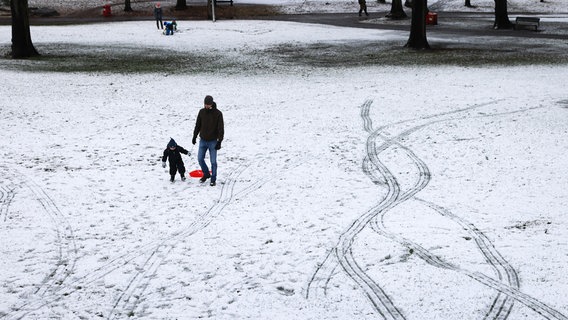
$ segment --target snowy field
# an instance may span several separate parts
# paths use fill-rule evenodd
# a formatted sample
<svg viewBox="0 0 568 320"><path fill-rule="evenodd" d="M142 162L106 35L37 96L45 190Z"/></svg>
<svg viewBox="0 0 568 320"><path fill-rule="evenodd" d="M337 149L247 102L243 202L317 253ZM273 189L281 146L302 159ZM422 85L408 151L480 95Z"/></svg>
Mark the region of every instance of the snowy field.
<svg viewBox="0 0 568 320"><path fill-rule="evenodd" d="M98 72L21 72L11 60L0 59L0 215L0 319L430 319L568 319L568 194L567 190L568 162L568 65L404 66L371 65L330 68L287 62L268 56L258 62L258 54L276 47L318 46L323 43L404 42L409 33L266 21L179 22L182 32L167 38L147 22L32 27L32 39L41 52L69 47L87 51L167 50L178 54L214 57L209 64L236 59L246 67L231 66L230 71L166 72L120 73ZM171 136L192 154L184 159L187 169L199 169L191 138L196 115L206 94L213 95L225 119L225 140L219 154L218 186L202 185L195 179L171 182L159 159ZM10 27L0 25L0 48L10 47Z"/></svg>
<svg viewBox="0 0 568 320"><path fill-rule="evenodd" d="M357 0L262 0L234 0L236 5L244 3L279 5L284 13L290 13L347 12L355 12L359 9ZM568 0L547 0L543 2L539 0L508 0L508 10L512 13L518 12L539 13L568 13ZM471 0L472 7L464 7L465 0L428 0L429 8L434 11L443 12L459 11L468 12L493 12L495 5L494 0ZM108 3L115 5L122 5L124 0L28 0L30 7L49 7L64 12L70 9L84 9L98 7ZM366 0L370 13L390 11L392 0L386 0L384 4L374 0ZM132 0L131 5L134 10L148 10L150 14L155 1L140 1ZM176 5L176 0L160 0L164 7L172 7ZM206 0L186 0L187 5L206 3ZM410 15L410 9L404 9Z"/></svg>

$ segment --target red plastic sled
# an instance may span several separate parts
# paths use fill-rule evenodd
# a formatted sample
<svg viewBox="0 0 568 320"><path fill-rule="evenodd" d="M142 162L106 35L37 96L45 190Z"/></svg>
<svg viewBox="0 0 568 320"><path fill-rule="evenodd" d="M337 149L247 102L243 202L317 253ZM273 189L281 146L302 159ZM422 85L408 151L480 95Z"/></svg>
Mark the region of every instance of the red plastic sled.
<svg viewBox="0 0 568 320"><path fill-rule="evenodd" d="M203 171L201 170L194 170L190 172L189 171L189 176L195 178L199 178L203 177Z"/></svg>

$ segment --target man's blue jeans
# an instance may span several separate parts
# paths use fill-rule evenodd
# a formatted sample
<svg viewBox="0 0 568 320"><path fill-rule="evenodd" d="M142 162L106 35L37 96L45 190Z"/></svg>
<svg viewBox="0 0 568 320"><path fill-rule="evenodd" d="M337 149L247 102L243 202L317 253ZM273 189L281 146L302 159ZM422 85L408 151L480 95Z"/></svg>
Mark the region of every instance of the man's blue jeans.
<svg viewBox="0 0 568 320"><path fill-rule="evenodd" d="M215 147L217 143L217 140L205 140L201 139L199 143L198 156L198 162L205 177L209 176L209 169L205 161L205 156L207 151L209 151L211 166L211 181L214 182L216 181L217 171L217 151Z"/></svg>

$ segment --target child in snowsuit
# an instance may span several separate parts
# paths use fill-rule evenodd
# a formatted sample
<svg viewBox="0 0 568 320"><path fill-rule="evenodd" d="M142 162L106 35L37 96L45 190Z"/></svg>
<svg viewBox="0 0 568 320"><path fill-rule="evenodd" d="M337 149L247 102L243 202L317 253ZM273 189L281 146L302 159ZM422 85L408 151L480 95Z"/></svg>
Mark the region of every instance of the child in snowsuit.
<svg viewBox="0 0 568 320"><path fill-rule="evenodd" d="M177 145L174 139L171 138L170 142L168 143L167 147L164 151L162 159L162 167L165 168L166 166L166 160L169 159L170 175L171 176L170 181L173 182L177 171L179 172L182 181L186 181L185 174L186 169L180 153L187 155L188 151L182 147Z"/></svg>
<svg viewBox="0 0 568 320"><path fill-rule="evenodd" d="M164 23L165 29L165 35L173 35L174 33L174 27L173 23L167 22Z"/></svg>

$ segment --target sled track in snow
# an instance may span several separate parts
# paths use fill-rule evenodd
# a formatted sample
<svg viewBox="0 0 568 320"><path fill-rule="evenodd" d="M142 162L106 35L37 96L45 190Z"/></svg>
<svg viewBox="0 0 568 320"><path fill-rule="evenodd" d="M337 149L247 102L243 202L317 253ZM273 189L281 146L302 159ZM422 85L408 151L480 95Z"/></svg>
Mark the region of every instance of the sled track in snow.
<svg viewBox="0 0 568 320"><path fill-rule="evenodd" d="M134 316L135 311L151 280L156 274L163 261L176 246L180 241L192 235L208 226L222 211L229 203L233 197L234 186L237 178L247 167L242 165L230 174L222 187L221 193L218 202L208 210L197 217L193 223L183 230L174 234L161 242L153 249L143 265L136 269L141 271L136 273L130 280L126 288L115 302L111 311L107 319L114 319Z"/></svg>
<svg viewBox="0 0 568 320"><path fill-rule="evenodd" d="M8 218L9 210L12 201L16 193L15 191L16 187L12 186L1 186L0 189L0 222L6 222Z"/></svg>
<svg viewBox="0 0 568 320"><path fill-rule="evenodd" d="M48 194L34 182L20 173L16 171L16 174L10 174L8 169L2 168L3 176L9 178L15 185L19 185L20 188L24 187L33 193L35 198L41 205L44 211L49 217L52 222L56 237L56 262L54 266L48 273L44 279L38 286L33 293L32 298L38 300L43 300L62 288L68 278L74 271L77 259L77 248L73 229L65 217ZM5 316L4 319L20 319L33 310L34 302L25 302L17 306L11 307L15 311ZM6 217L8 213L9 206L15 195L15 191L16 187L11 187L8 196L6 196L7 202L2 201L2 209Z"/></svg>
<svg viewBox="0 0 568 320"><path fill-rule="evenodd" d="M98 281L107 275L131 263L142 255L149 253L144 265L148 266L130 280L129 286L114 304L112 312L106 317L110 319L124 316L125 310L129 317L133 315L141 296L136 296L136 292L144 292L150 279L141 275L151 275L155 273L159 264L156 256L160 255L161 262L172 249L171 245L173 241L187 237L207 226L218 213L227 205L229 200L233 197L235 179L248 167L241 165L228 177L229 182L222 185L220 200L218 204L206 212L202 214L200 219L185 227L173 233L169 237L158 244L154 242L148 243L129 252L110 259L104 264L85 276L69 281L65 287L52 288L49 295L27 304L22 308L5 316L6 319L19 319L36 310L62 300L81 290L85 287ZM243 197L259 188L273 178L269 177L267 179L256 181L234 195L234 197Z"/></svg>
<svg viewBox="0 0 568 320"><path fill-rule="evenodd" d="M131 278L125 290L114 303L108 319L114 319L126 316L130 317L135 315L135 312L150 282L154 277L163 261L176 246L180 241L207 227L224 209L234 198L243 197L257 189L272 179L272 177L262 180L258 180L236 193L234 191L236 180L249 166L241 165L229 175L226 181L222 186L221 194L217 203L212 207L201 215L185 230L163 241L153 250L143 266L137 269L141 270Z"/></svg>
<svg viewBox="0 0 568 320"><path fill-rule="evenodd" d="M155 273L160 264L167 255L181 239L185 238L206 227L212 220L228 203L231 199L235 181L234 178L244 171L245 166L241 166L229 176L226 183L222 185L221 195L218 204L203 214L189 226L174 233L158 244L152 243L147 244L138 249L111 260L107 263L86 276L72 281L65 287L56 288L50 291L50 296L46 297L40 301L36 301L21 307L19 311L9 314L6 319L21 319L31 312L61 300L80 290L80 288L93 283L114 271L131 262L142 254L149 252L149 256L146 260L141 272L137 273L130 281L126 289L115 303L111 312L108 318L127 317L131 317L140 296L136 296L136 292L142 292L146 289L148 282L143 285L145 280L145 275L151 275ZM124 307L120 312L117 308L122 301Z"/></svg>

